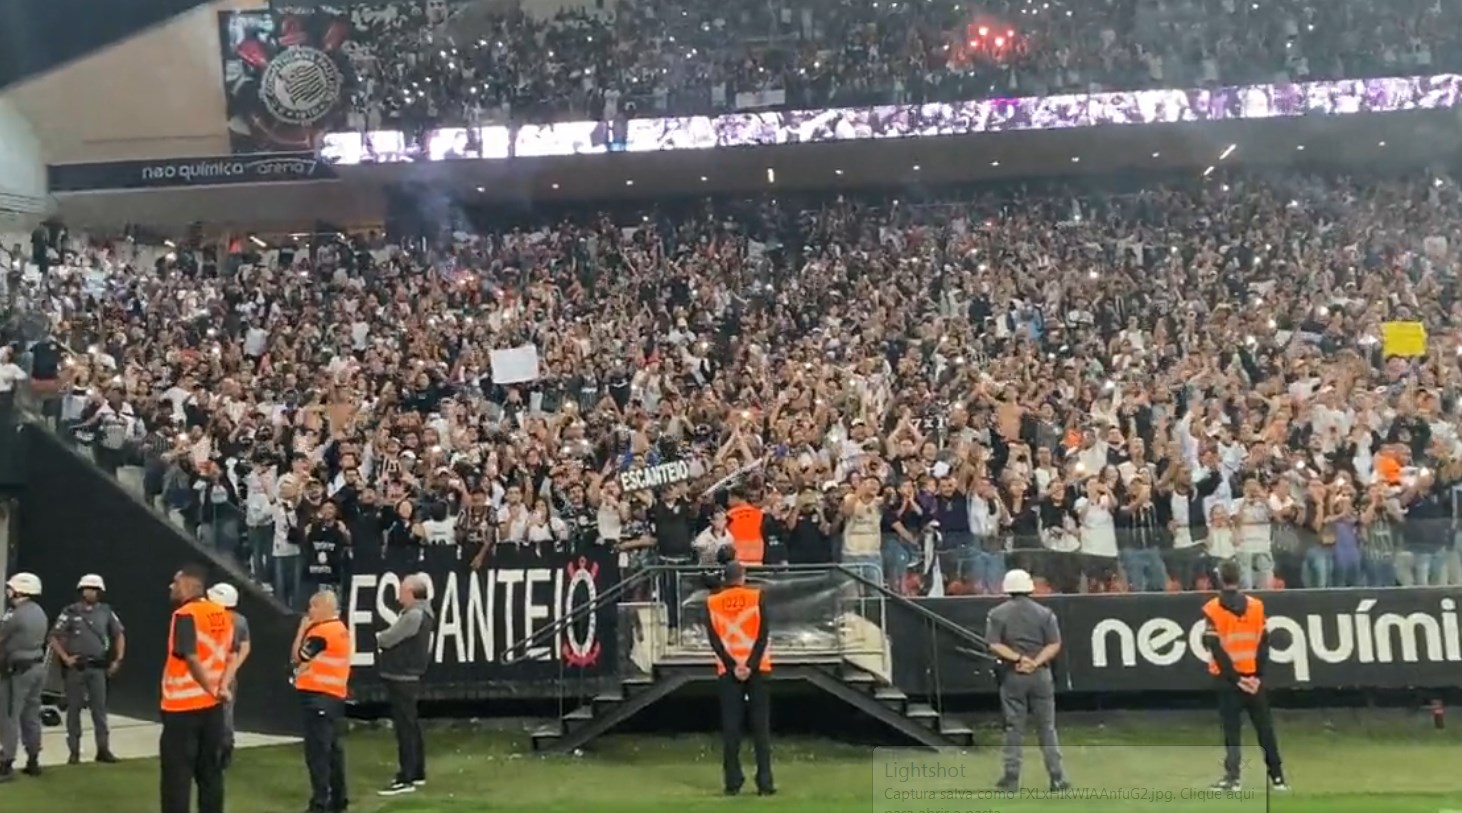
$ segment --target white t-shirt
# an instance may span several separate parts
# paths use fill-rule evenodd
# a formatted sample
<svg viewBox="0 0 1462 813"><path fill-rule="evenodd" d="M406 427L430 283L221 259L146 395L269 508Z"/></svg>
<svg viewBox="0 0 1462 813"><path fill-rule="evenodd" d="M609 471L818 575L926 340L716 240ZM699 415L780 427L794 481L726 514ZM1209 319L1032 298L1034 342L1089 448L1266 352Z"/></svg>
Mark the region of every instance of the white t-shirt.
<svg viewBox="0 0 1462 813"><path fill-rule="evenodd" d="M612 506L608 503L601 503L597 511L597 526L600 543L608 543L620 540L623 532L623 523L617 502Z"/></svg>
<svg viewBox="0 0 1462 813"><path fill-rule="evenodd" d="M528 526L526 538L528 542L538 544L567 539L568 529L564 521L556 517L550 517L546 523L533 522Z"/></svg>
<svg viewBox="0 0 1462 813"><path fill-rule="evenodd" d="M449 517L442 521L428 520L421 523L425 538L425 543L431 545L448 545L455 544L456 517Z"/></svg>
<svg viewBox="0 0 1462 813"><path fill-rule="evenodd" d="M1075 509L1081 523L1081 553L1093 556L1116 558L1118 552L1111 498L1106 497L1094 502L1083 496L1075 503Z"/></svg>
<svg viewBox="0 0 1462 813"><path fill-rule="evenodd" d="M1192 547L1198 543L1193 539L1189 525L1191 508L1190 499L1193 495L1173 492L1169 497L1173 520L1175 524L1173 546L1176 550Z"/></svg>
<svg viewBox="0 0 1462 813"><path fill-rule="evenodd" d="M847 519L844 529L842 544L843 555L868 556L880 554L882 541L880 527L883 512L881 505L876 499L868 504L856 500L851 514Z"/></svg>
<svg viewBox="0 0 1462 813"><path fill-rule="evenodd" d="M734 545L728 530L718 532L713 528L706 528L692 541L692 546L698 553L699 561L703 564L710 564L715 562L717 552L720 548Z"/></svg>
<svg viewBox="0 0 1462 813"><path fill-rule="evenodd" d="M1269 504L1264 498L1252 499L1242 498L1235 503L1233 512L1234 523L1238 528L1238 550L1245 553L1269 553L1272 548L1272 514Z"/></svg>
<svg viewBox="0 0 1462 813"><path fill-rule="evenodd" d="M1236 554L1236 549L1234 543L1234 536L1232 527L1212 527L1206 543L1208 555L1218 559L1232 559Z"/></svg>
<svg viewBox="0 0 1462 813"><path fill-rule="evenodd" d="M12 392L17 382L22 381L28 378L28 374L20 367L12 362L6 362L0 365L0 393L7 393Z"/></svg>
<svg viewBox="0 0 1462 813"><path fill-rule="evenodd" d="M501 525L506 523L506 528L503 537L504 542L523 542L526 538L529 521L532 515L526 507L514 518L511 507L505 504L497 511L497 523Z"/></svg>
<svg viewBox="0 0 1462 813"><path fill-rule="evenodd" d="M274 537L271 554L276 557L287 556L297 556L301 552L299 546L289 540L289 531L297 524L297 515L294 507L287 507L281 503L275 503L274 508Z"/></svg>

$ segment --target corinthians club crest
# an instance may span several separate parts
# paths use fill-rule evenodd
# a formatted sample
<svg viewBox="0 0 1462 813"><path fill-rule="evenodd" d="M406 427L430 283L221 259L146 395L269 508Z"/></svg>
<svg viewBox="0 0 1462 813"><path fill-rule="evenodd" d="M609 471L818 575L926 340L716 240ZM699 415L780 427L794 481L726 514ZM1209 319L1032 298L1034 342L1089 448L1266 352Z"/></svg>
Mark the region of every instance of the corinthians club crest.
<svg viewBox="0 0 1462 813"><path fill-rule="evenodd" d="M295 46L286 49L269 62L260 80L259 91L261 100L272 116L282 123L303 127L311 125L328 115L337 104L344 82L339 66L325 53L313 47Z"/></svg>

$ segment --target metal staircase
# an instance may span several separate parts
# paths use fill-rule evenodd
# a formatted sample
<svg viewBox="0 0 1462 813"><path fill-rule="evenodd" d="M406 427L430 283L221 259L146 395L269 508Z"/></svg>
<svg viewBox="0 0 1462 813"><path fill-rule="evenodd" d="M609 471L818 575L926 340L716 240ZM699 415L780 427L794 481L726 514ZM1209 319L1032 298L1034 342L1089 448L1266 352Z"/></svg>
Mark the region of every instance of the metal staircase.
<svg viewBox="0 0 1462 813"><path fill-rule="evenodd" d="M771 645L775 666L768 677L778 684L806 683L840 700L882 724L901 741L932 748L973 747L974 730L960 720L943 713L933 703L910 697L893 683L889 640L883 630L884 604L890 597L874 593L878 588L839 568L760 572L767 597L776 596L779 576L812 583L819 600L796 599L790 608L800 615L776 623L777 607L769 602L775 633ZM630 613L637 633L627 664L615 685L580 700L553 722L531 733L532 748L541 753L570 755L647 708L692 684L713 684L717 679L703 623L696 616L698 600L703 619L703 590L698 598L694 591L678 591L674 594L690 597L681 604L679 629L670 630L664 604L656 602L620 606ZM963 643L976 645L980 650L961 649L981 659L984 641L964 628L956 628ZM613 601L616 595L609 592L598 599ZM556 634L549 627L539 634Z"/></svg>
<svg viewBox="0 0 1462 813"><path fill-rule="evenodd" d="M909 742L933 748L974 746L974 730L962 722L942 713L926 703L913 701L907 694L877 676L836 660L820 662L810 660L779 664L769 676L778 683L798 681L811 684L873 718ZM693 683L712 683L717 679L711 662L695 664L671 664L657 666L653 674L623 678L618 689L598 694L548 725L537 729L530 735L535 752L568 755L624 723L644 709Z"/></svg>

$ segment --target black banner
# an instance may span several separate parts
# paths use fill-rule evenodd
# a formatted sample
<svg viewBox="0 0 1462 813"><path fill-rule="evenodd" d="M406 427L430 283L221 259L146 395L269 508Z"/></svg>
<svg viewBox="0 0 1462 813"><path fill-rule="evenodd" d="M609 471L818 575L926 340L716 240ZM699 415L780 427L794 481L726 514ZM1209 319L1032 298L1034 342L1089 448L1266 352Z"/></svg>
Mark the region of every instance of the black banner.
<svg viewBox="0 0 1462 813"><path fill-rule="evenodd" d="M1256 594L1265 602L1273 652L1266 682L1277 688L1313 689L1445 687L1457 685L1462 671L1462 646L1455 589L1390 589L1298 590ZM1057 671L1058 685L1072 692L1202 691L1211 687L1201 635L1201 607L1213 594L1179 593L1113 596L1053 596L1037 599L1058 613L1064 644ZM936 665L943 692L988 691L994 686L986 666L958 654L949 636L933 632L928 622L910 610L890 602L887 616L893 648L896 683L908 692L925 693L932 684ZM1000 599L967 597L918 600L921 606L982 635L986 614Z"/></svg>
<svg viewBox="0 0 1462 813"><path fill-rule="evenodd" d="M424 573L431 581L430 604L437 617L432 646L432 660L424 687L437 693L462 691L464 698L492 683L517 682L526 687L564 675L573 677L612 674L617 667L617 605L613 601L555 635L525 649L521 645L533 634L561 620L575 608L592 602L619 581L617 553L598 548L583 556L564 553L536 553L511 546L501 546L479 571L470 569L453 546L427 550L424 560L390 564L377 570L358 561L345 601L356 648L351 688L356 694L369 693L375 684L375 633L388 627L400 609L396 597L402 579L413 573Z"/></svg>
<svg viewBox="0 0 1462 813"><path fill-rule="evenodd" d="M49 185L52 192L193 187L301 181L335 180L337 176L332 166L312 153L276 153L219 157L56 165L48 166Z"/></svg>

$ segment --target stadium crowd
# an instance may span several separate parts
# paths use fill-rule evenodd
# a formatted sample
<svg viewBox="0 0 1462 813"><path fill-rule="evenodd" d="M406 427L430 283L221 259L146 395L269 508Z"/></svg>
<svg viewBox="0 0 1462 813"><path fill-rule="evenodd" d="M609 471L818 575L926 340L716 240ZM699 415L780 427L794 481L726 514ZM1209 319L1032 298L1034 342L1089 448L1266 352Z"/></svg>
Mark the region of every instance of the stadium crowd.
<svg viewBox="0 0 1462 813"><path fill-rule="evenodd" d="M921 201L769 198L575 219L454 239L427 255L364 238L226 255L63 238L10 276L8 298L30 324L42 319L51 334L25 353L38 390L52 394L62 427L138 493L292 601L305 583L339 583L362 545L410 560L431 545L453 546L475 568L504 545L535 551L612 545L631 563L711 557L725 542L725 487L767 511L768 560L864 566L899 592L995 593L1008 566L1024 565L1057 592L1200 588L1217 561L1238 559L1251 586L1462 584L1458 545L1462 444L1456 432L1462 339L1454 264L1462 196L1446 177L1376 180L1255 176L1091 197L1063 188ZM638 466L687 460L694 479L652 492L623 493L618 474ZM1428 355L1413 359L1383 353L1384 322L1425 323ZM494 384L493 351L533 346L540 368L518 384Z"/></svg>
<svg viewBox="0 0 1462 813"><path fill-rule="evenodd" d="M945 102L1009 96L1369 77L1458 70L1462 30L1444 18L1444 4L1433 0L1307 2L1303 0L1119 0L1081 4L1067 0L1000 0L974 5L958 0L852 3L794 0L729 9L722 3L621 0L605 8L570 8L548 18L514 12L485 13L476 3L463 15L403 2L352 8L353 120L358 129L395 124L417 128L507 118L534 122L568 118L613 120L620 116L704 114L746 107L808 108L889 103Z"/></svg>

